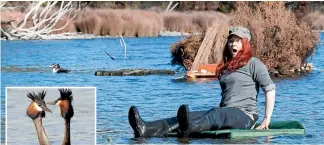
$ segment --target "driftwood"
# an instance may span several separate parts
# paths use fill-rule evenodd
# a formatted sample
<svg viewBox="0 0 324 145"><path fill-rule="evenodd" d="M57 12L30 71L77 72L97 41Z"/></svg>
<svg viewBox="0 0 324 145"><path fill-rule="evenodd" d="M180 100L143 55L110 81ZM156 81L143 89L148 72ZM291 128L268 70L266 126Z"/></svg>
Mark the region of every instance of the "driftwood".
<svg viewBox="0 0 324 145"><path fill-rule="evenodd" d="M97 76L137 76L154 75L174 75L175 73L174 71L170 70L161 70L143 69L122 69L120 70L100 70L96 71L94 75Z"/></svg>
<svg viewBox="0 0 324 145"><path fill-rule="evenodd" d="M74 12L74 7L71 1L66 3L62 1L58 10L54 10L56 5L60 1L36 1L29 5L30 9L24 17L24 20L18 20L14 19L9 21L11 28L10 32L6 32L2 30L2 32L9 40L20 39L43 39L47 35L53 32L63 30L76 16L76 12L80 10L78 9ZM59 28L55 28L56 24L67 14L68 19L65 23L65 25ZM28 28L27 23L31 23L34 25Z"/></svg>
<svg viewBox="0 0 324 145"><path fill-rule="evenodd" d="M219 21L215 21L212 26L208 28L206 34L202 43L200 46L198 51L195 57L194 61L192 65L191 70L198 70L198 67L203 64L209 64L214 63L218 64L222 61L223 57L223 52L226 44L227 36L228 38L229 27L228 25L224 23Z"/></svg>
<svg viewBox="0 0 324 145"><path fill-rule="evenodd" d="M184 67L188 71L193 70L197 70L200 65L205 64L210 64L215 63L217 64L222 61L222 56L225 45L229 30L229 26L225 23L218 21L214 21L204 34L198 35L193 35L182 40L172 45L171 48L172 57L171 64L178 64Z"/></svg>

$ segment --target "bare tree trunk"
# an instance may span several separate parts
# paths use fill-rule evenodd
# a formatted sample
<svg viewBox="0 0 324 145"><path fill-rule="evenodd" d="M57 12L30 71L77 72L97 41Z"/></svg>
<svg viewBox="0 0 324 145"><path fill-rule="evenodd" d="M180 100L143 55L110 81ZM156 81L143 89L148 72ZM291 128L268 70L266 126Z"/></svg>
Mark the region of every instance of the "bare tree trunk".
<svg viewBox="0 0 324 145"><path fill-rule="evenodd" d="M196 70L198 70L199 66L203 64L207 64L214 63L218 64L222 61L224 48L226 44L227 36L228 38L229 27L227 24L220 21L213 21L212 26L208 28L206 34L202 43L200 46L191 68L191 71Z"/></svg>

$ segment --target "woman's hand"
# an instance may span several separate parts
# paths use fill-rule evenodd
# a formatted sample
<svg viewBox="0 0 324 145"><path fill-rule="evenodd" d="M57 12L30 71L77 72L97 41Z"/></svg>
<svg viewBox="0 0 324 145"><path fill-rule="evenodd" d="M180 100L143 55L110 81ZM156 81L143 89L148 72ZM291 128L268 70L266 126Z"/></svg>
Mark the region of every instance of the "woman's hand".
<svg viewBox="0 0 324 145"><path fill-rule="evenodd" d="M269 127L268 127L270 123L270 118L264 118L264 119L261 124L261 125L256 128L256 129L260 130L258 129L269 129Z"/></svg>

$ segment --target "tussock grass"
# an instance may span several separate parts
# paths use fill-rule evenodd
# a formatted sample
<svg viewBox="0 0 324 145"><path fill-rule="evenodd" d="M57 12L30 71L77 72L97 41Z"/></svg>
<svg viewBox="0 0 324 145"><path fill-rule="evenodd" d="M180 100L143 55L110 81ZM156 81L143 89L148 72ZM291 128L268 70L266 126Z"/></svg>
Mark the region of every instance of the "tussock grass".
<svg viewBox="0 0 324 145"><path fill-rule="evenodd" d="M196 32L201 32L206 31L207 27L211 26L213 20L228 21L229 19L227 15L217 12L210 11L208 12L172 12L162 13L162 14L164 18L164 22L165 30L168 31L187 32L191 33Z"/></svg>
<svg viewBox="0 0 324 145"><path fill-rule="evenodd" d="M322 13L318 11L314 12L313 12L309 14L305 17L305 21L306 19L310 24L311 22L311 28L314 30L324 30L324 13Z"/></svg>
<svg viewBox="0 0 324 145"><path fill-rule="evenodd" d="M191 67L194 61L195 57L198 52L200 46L204 38L204 34L202 35L193 35L186 38L180 41L173 44L172 43L171 50L172 57L171 62L172 63L170 64L183 66L186 70L189 70Z"/></svg>
<svg viewBox="0 0 324 145"><path fill-rule="evenodd" d="M123 10L103 9L95 9L87 8L79 12L77 19L75 23L77 30L81 32L94 34L98 35L123 36L133 36L142 37L157 36L162 29L163 31L163 18L159 14L155 12L151 12L140 10L133 10L127 9Z"/></svg>

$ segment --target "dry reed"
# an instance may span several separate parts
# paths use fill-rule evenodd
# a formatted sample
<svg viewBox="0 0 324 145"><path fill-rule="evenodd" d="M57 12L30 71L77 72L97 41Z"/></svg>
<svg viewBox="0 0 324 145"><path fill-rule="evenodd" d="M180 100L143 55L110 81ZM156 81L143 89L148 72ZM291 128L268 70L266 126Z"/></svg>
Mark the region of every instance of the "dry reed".
<svg viewBox="0 0 324 145"><path fill-rule="evenodd" d="M208 26L211 26L212 21L217 20L225 21L226 22L230 19L224 14L218 12L214 12L210 11L208 12L170 12L164 13L162 14L164 18L164 23L165 31L190 32L188 33L201 32L202 32L206 30Z"/></svg>
<svg viewBox="0 0 324 145"><path fill-rule="evenodd" d="M324 13L322 13L318 11L314 12L313 12L309 14L305 17L305 21L306 20L310 23L311 23L312 26L311 26L313 30L324 30Z"/></svg>

